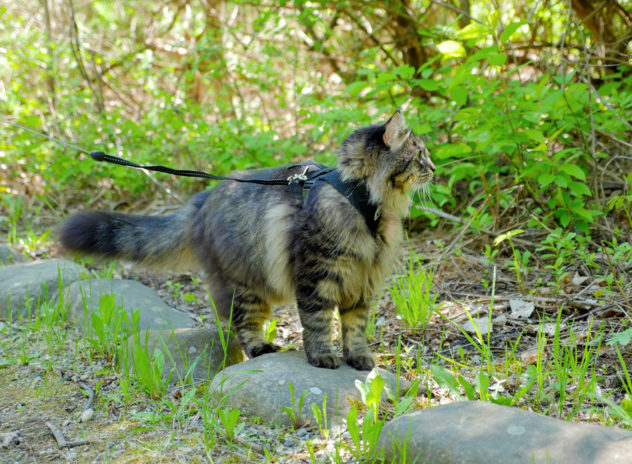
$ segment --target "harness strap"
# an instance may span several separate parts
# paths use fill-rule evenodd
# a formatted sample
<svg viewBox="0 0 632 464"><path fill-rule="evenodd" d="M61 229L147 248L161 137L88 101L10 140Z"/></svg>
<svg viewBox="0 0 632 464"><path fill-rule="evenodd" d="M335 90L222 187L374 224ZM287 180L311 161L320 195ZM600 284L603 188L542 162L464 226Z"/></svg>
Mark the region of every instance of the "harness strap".
<svg viewBox="0 0 632 464"><path fill-rule="evenodd" d="M330 167L323 175L319 176L316 181L322 181L327 183L333 187L350 202L363 217L368 228L373 236L376 236L378 224L381 216L378 212L378 206L370 202L370 194L364 182L358 181L343 181L338 170Z"/></svg>

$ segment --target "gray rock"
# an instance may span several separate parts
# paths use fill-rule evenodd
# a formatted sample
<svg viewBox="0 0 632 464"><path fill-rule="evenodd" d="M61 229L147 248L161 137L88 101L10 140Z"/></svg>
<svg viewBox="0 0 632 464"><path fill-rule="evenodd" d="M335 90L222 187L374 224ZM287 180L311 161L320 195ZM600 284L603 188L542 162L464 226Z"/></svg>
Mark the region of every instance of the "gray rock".
<svg viewBox="0 0 632 464"><path fill-rule="evenodd" d="M159 331L148 331L146 338L144 333L140 334L140 346L151 356L157 347L163 352L165 361L163 376L169 375L173 369L172 382L191 376L193 380L206 381L211 380L223 365L229 366L243 361L243 351L234 337L229 337L225 356L217 326L213 326L209 328L188 328ZM135 354L134 347L134 338L130 337L128 346L133 359Z"/></svg>
<svg viewBox="0 0 632 464"><path fill-rule="evenodd" d="M340 368L334 370L314 367L308 364L304 352L289 351L287 352L266 354L227 368L214 379L211 388L223 395L228 395L225 403L240 410L244 416L253 416L262 418L265 422L282 424L288 426L293 425L293 420L282 408L293 408L297 416L300 396L306 391L300 418L301 425L310 421L312 425L317 425L312 413L312 402L322 409L325 393L327 397L326 405L329 426L338 426L351 407L349 399L356 401L361 400L361 394L355 384L356 379L365 382L370 372L356 370L343 362ZM398 391L396 377L381 369L377 369L380 375L393 392ZM403 392L411 386L407 379L399 378L399 391ZM293 407L289 384L293 386L295 402Z"/></svg>
<svg viewBox="0 0 632 464"><path fill-rule="evenodd" d="M0 267L0 319L9 319L10 313L15 320L18 314L21 318L27 316L33 312L41 302L56 298L58 293L60 281L64 287L79 279L84 269L71 261L55 259Z"/></svg>
<svg viewBox="0 0 632 464"><path fill-rule="evenodd" d="M397 418L383 428L378 447L384 449L388 462L400 462L398 450L406 449L406 462L434 464L528 464L534 463L621 464L632 462L632 433L612 427L566 422L516 408L497 405L488 402L466 401L434 407Z"/></svg>
<svg viewBox="0 0 632 464"><path fill-rule="evenodd" d="M22 254L8 246L0 243L0 264L7 265L13 263L17 263L26 261L26 258Z"/></svg>
<svg viewBox="0 0 632 464"><path fill-rule="evenodd" d="M134 312L139 311L139 322L138 329L142 331L148 330L157 330L192 327L195 322L192 317L167 305L154 291L137 281L101 278L75 282L68 287L64 293L66 303L70 306L69 317L79 326L83 333L87 333L88 328L85 323L86 315L99 310L101 297L105 295L114 295L115 305L124 309L130 318Z"/></svg>

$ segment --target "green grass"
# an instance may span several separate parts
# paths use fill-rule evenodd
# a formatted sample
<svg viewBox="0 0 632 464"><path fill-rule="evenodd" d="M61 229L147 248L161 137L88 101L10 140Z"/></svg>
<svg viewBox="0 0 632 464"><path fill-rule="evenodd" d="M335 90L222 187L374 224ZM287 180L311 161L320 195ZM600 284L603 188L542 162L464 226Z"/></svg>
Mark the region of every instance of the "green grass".
<svg viewBox="0 0 632 464"><path fill-rule="evenodd" d="M433 272L431 268L424 268L422 265L422 259L416 255L414 251L410 250L407 266L404 274L394 278L390 290L391 297L397 309L397 312L408 325L414 328L425 328L433 314L436 308L437 295L433 294L432 290L433 278Z"/></svg>

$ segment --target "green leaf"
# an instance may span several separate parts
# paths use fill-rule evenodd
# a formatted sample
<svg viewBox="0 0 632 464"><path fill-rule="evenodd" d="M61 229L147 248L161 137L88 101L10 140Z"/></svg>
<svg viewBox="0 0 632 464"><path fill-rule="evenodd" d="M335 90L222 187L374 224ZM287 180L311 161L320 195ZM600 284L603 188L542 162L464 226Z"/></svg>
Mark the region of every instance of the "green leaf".
<svg viewBox="0 0 632 464"><path fill-rule="evenodd" d="M368 87L368 83L363 81L357 81L348 85L346 90L350 96L354 97L358 95L360 91L367 87Z"/></svg>
<svg viewBox="0 0 632 464"><path fill-rule="evenodd" d="M569 188L572 194L577 197L588 196L592 196L592 192L591 191L586 184L585 184L581 182L571 181L569 184Z"/></svg>
<svg viewBox="0 0 632 464"><path fill-rule="evenodd" d="M464 377L459 375L458 377L458 381L459 383L463 388L466 394L466 397L470 400L476 400L476 393L475 389Z"/></svg>
<svg viewBox="0 0 632 464"><path fill-rule="evenodd" d="M396 80L397 80L397 76L395 74L388 72L383 72L377 75L376 83L383 83L390 82Z"/></svg>
<svg viewBox="0 0 632 464"><path fill-rule="evenodd" d="M564 210L560 212L559 218L560 224L564 227L566 227L570 222L572 218L568 211Z"/></svg>
<svg viewBox="0 0 632 464"><path fill-rule="evenodd" d="M544 173L537 177L538 181L542 187L546 187L552 183L555 179L555 175L548 173Z"/></svg>
<svg viewBox="0 0 632 464"><path fill-rule="evenodd" d="M415 73L415 68L409 65L401 65L403 66L399 66L393 71L397 72L402 79L407 80L411 78L412 78Z"/></svg>
<svg viewBox="0 0 632 464"><path fill-rule="evenodd" d="M525 129L524 132L529 138L536 141L540 143L544 143L545 142L545 138L541 131L540 131L536 129Z"/></svg>
<svg viewBox="0 0 632 464"><path fill-rule="evenodd" d="M611 346L612 346L618 343L623 346L626 346L632 342L632 328L628 328L618 333L614 333L610 339L606 343Z"/></svg>
<svg viewBox="0 0 632 464"><path fill-rule="evenodd" d="M456 37L463 40L472 39L478 39L488 35L490 32L490 28L487 26L476 22L472 22L456 33Z"/></svg>
<svg viewBox="0 0 632 464"><path fill-rule="evenodd" d="M417 85L423 89L427 91L434 91L438 89L439 88L439 84L435 81L431 79L418 79L413 81L413 83Z"/></svg>
<svg viewBox="0 0 632 464"><path fill-rule="evenodd" d="M513 237L520 234L524 233L524 230L520 229L515 229L499 235L494 241L495 246L497 246L504 241Z"/></svg>
<svg viewBox="0 0 632 464"><path fill-rule="evenodd" d="M569 180L567 176L561 174L557 174L555 177L555 182L558 186L563 188L567 188Z"/></svg>
<svg viewBox="0 0 632 464"><path fill-rule="evenodd" d="M487 47L480 50L479 50L469 57L468 61L479 61L481 60L497 54L499 50L498 46L493 46Z"/></svg>
<svg viewBox="0 0 632 464"><path fill-rule="evenodd" d="M452 393L460 394L459 384L457 380L448 370L441 366L437 365L433 365L431 368L431 372L433 377L437 383L448 388Z"/></svg>
<svg viewBox="0 0 632 464"><path fill-rule="evenodd" d="M452 157L457 157L469 154L473 151L470 146L466 144L444 144L433 154L433 158L440 159L444 159Z"/></svg>
<svg viewBox="0 0 632 464"><path fill-rule="evenodd" d="M507 26L502 32L499 39L500 43L503 44L523 25L526 24L526 21L521 21L513 23L512 23Z"/></svg>
<svg viewBox="0 0 632 464"><path fill-rule="evenodd" d="M574 164L564 164L560 166L561 170L574 177L581 180L586 180L586 176L583 170L578 166Z"/></svg>
<svg viewBox="0 0 632 464"><path fill-rule="evenodd" d="M507 55L502 53L498 53L500 54L490 56L489 61L488 59L489 64L493 65L500 66L504 65L507 60Z"/></svg>
<svg viewBox="0 0 632 464"><path fill-rule="evenodd" d="M466 86L462 85L458 85L450 89L450 96L457 104L461 105L465 105L467 101L468 94L468 90Z"/></svg>
<svg viewBox="0 0 632 464"><path fill-rule="evenodd" d="M360 429L357 420L358 412L356 406L353 406L349 411L346 418L347 420L347 429L357 450L360 449Z"/></svg>
<svg viewBox="0 0 632 464"><path fill-rule="evenodd" d="M452 40L448 40L436 45L442 55L447 58L459 58L465 56L465 50L463 46L460 42Z"/></svg>

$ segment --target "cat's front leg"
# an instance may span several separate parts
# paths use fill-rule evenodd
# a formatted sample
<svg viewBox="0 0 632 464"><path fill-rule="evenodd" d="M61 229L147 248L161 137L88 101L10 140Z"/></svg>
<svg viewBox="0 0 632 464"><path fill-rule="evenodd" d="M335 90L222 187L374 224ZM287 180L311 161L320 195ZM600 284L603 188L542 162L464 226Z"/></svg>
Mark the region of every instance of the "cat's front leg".
<svg viewBox="0 0 632 464"><path fill-rule="evenodd" d="M348 309L341 308L340 311L342 325L343 347L343 352L345 360L349 365L359 370L371 370L375 365L375 361L373 355L368 346L365 332L369 311L365 304Z"/></svg>
<svg viewBox="0 0 632 464"><path fill-rule="evenodd" d="M319 296L316 286L309 283L299 285L297 292L297 300L299 313L303 329L303 342L308 362L317 367L333 369L339 367L340 361L334 350L331 340L331 332L333 313L333 304Z"/></svg>

